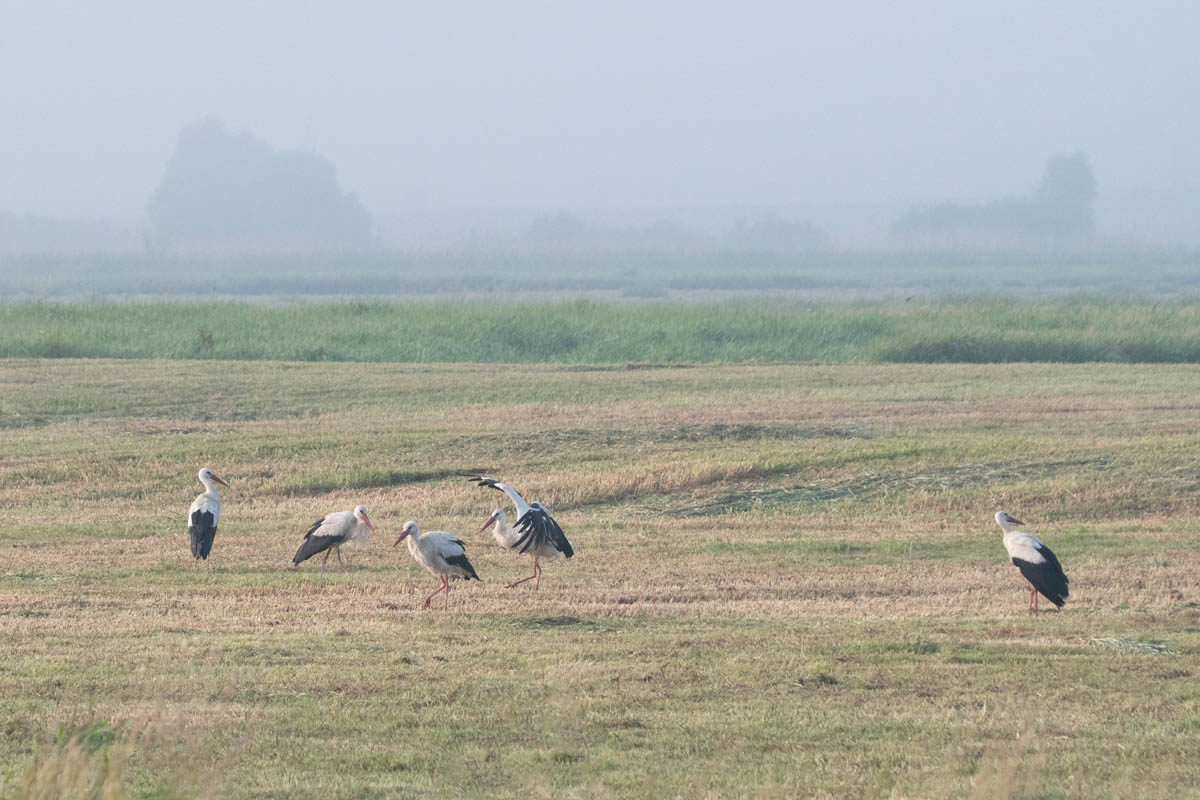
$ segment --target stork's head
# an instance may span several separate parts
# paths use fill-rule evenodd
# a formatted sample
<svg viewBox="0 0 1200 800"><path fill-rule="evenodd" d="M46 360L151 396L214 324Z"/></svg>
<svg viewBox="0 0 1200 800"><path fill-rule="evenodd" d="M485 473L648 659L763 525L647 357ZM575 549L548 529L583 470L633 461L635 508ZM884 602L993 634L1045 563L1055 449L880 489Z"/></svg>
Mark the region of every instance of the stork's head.
<svg viewBox="0 0 1200 800"><path fill-rule="evenodd" d="M213 482L218 483L228 488L228 484L220 478L214 474L210 468L204 467L199 471L198 476L201 483L206 483Z"/></svg>
<svg viewBox="0 0 1200 800"><path fill-rule="evenodd" d="M353 511L354 517L360 522L366 525L374 534L375 530L367 515L366 508L358 504Z"/></svg>
<svg viewBox="0 0 1200 800"><path fill-rule="evenodd" d="M995 515L995 519L998 525L1006 532L1010 530L1013 525L1023 525L1024 523L1019 520L1012 517L1004 511L998 511Z"/></svg>
<svg viewBox="0 0 1200 800"><path fill-rule="evenodd" d="M418 527L416 521L410 520L404 523L401 534L394 543L393 548L410 535L416 537L418 534Z"/></svg>
<svg viewBox="0 0 1200 800"><path fill-rule="evenodd" d="M480 534L490 526L497 522L503 529L506 523L506 517L505 512L501 509L495 509L487 520L479 530Z"/></svg>

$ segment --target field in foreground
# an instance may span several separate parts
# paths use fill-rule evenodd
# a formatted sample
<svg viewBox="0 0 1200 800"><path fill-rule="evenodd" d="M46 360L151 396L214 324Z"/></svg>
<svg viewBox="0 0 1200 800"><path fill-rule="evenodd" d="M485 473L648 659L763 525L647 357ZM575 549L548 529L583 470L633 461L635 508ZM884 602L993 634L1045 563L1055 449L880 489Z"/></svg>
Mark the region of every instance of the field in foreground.
<svg viewBox="0 0 1200 800"><path fill-rule="evenodd" d="M95 724L78 759L118 763L135 795L149 797L739 797L1182 797L1200 787L1200 479L1200 368L1192 366L761 366L652 369L248 363L22 360L0 362L0 779L18 793L26 767L55 758L57 731ZM501 475L552 507L578 549L575 560L547 565L542 591L502 589L528 566L475 531L503 497L465 482L456 472L476 468ZM1022 518L1057 551L1073 581L1065 611L1026 619L1021 578L1007 562L991 514L1001 507ZM405 518L461 534L485 585L455 586L449 614L420 611L418 600L436 584L391 543ZM359 501L369 508L380 532L343 573L286 568L310 520ZM188 562L182 517L205 463L233 484L212 559L197 570Z"/></svg>

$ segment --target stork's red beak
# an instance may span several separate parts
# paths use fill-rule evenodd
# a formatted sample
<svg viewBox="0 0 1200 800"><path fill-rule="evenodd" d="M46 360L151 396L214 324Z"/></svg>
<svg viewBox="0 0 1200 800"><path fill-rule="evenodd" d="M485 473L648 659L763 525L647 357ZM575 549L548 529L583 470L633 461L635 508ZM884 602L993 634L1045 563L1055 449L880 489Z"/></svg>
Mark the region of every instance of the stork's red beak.
<svg viewBox="0 0 1200 800"><path fill-rule="evenodd" d="M394 543L393 547L397 546L407 535L408 537L408 531L404 531Z"/></svg>
<svg viewBox="0 0 1200 800"><path fill-rule="evenodd" d="M373 533L371 534L376 534L376 531L373 525L367 516L364 513L363 520L364 524L366 524L369 529Z"/></svg>
<svg viewBox="0 0 1200 800"><path fill-rule="evenodd" d="M225 487L229 489L229 485L223 480L219 477L213 473L212 477L213 481L220 484Z"/></svg>
<svg viewBox="0 0 1200 800"><path fill-rule="evenodd" d="M493 514L483 525L478 532L481 533L488 529L496 520L496 516Z"/></svg>
<svg viewBox="0 0 1200 800"><path fill-rule="evenodd" d="M1017 519L1010 517L1009 516L1008 521L1012 524L1019 525L1023 525L1026 524Z"/></svg>

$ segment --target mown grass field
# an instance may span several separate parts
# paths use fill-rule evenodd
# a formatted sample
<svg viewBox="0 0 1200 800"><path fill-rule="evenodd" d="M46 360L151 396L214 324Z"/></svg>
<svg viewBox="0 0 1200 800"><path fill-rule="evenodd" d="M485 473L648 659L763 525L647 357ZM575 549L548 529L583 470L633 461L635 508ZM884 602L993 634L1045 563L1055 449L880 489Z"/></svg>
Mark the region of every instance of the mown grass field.
<svg viewBox="0 0 1200 800"><path fill-rule="evenodd" d="M1170 302L1124 301L1092 295L1047 300L977 297L834 303L758 298L712 303L612 304L581 299L549 302L357 303L310 304L269 307L244 303L0 303L0 357L85 357L437 363L749 363L928 363L1085 362L1200 363L1200 302L1181 298Z"/></svg>
<svg viewBox="0 0 1200 800"><path fill-rule="evenodd" d="M1193 365L878 365L661 368L33 359L0 361L0 768L12 797L35 781L30 765L108 763L136 797L381 797L1187 797L1200 790L1200 367ZM576 559L546 565L542 591L502 589L529 566L476 530L503 498L457 476L465 468L495 473L551 506L576 546ZM1022 581L1005 557L992 513L1000 507L1023 519L1056 550L1071 578L1072 598L1064 611L1027 619ZM448 614L418 608L437 582L391 544L407 518L461 535L485 584L455 585ZM305 527L320 514L364 503L379 531L345 572L287 568ZM183 517L205 463L232 484L211 560L196 570L188 557ZM56 745L59 729L98 723L82 749Z"/></svg>

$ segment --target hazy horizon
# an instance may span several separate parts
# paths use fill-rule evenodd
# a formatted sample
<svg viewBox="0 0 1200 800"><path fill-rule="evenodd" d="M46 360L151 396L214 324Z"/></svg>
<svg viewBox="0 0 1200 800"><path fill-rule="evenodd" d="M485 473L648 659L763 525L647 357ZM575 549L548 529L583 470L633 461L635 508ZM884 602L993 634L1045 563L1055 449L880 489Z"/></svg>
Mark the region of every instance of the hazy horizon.
<svg viewBox="0 0 1200 800"><path fill-rule="evenodd" d="M335 164L339 183L378 218L440 218L563 209L615 219L668 217L682 209L783 209L851 239L891 213L944 201L975 202L1026 195L1036 183L1047 159L1059 153L1085 153L1098 176L1097 229L1115 237L1198 241L1189 220L1200 216L1200 152L1193 36L1200 9L1186 4L1001 3L846 4L809 10L790 3L561 4L524 0L499 6L453 3L427 7L368 2L304 7L281 2L160 5L129 0L80 9L64 2L9 4L0 49L6 127L0 133L4 163L0 212L140 224L183 127L211 115L284 151L314 152Z"/></svg>

